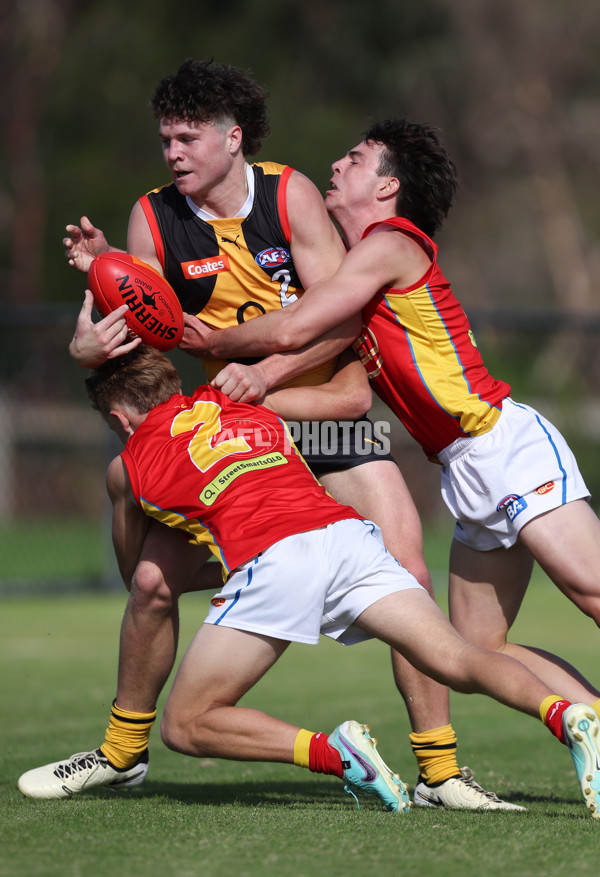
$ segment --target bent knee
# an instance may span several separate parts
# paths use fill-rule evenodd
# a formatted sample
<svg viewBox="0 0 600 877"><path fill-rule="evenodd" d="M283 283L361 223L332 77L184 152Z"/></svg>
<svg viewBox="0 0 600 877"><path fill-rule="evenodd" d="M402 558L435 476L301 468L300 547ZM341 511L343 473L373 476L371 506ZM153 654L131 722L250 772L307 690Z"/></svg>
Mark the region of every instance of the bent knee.
<svg viewBox="0 0 600 877"><path fill-rule="evenodd" d="M211 741L213 739L211 731L204 719L210 711L177 713L169 709L167 704L164 710L160 728L161 739L168 748L174 751L199 757L212 754Z"/></svg>
<svg viewBox="0 0 600 877"><path fill-rule="evenodd" d="M177 597L167 583L160 568L154 563L142 561L138 565L133 577L131 591L135 598L137 605L144 608L149 607L170 609L176 601Z"/></svg>
<svg viewBox="0 0 600 877"><path fill-rule="evenodd" d="M170 749L174 751L186 754L191 752L191 744L195 737L193 723L189 721L165 711L162 718L160 728L161 738L164 744ZM195 747L193 754L203 754L198 752Z"/></svg>
<svg viewBox="0 0 600 877"><path fill-rule="evenodd" d="M177 722L172 721L169 716L165 713L162 718L160 728L161 738L166 747L174 751L183 752L185 739L184 728Z"/></svg>

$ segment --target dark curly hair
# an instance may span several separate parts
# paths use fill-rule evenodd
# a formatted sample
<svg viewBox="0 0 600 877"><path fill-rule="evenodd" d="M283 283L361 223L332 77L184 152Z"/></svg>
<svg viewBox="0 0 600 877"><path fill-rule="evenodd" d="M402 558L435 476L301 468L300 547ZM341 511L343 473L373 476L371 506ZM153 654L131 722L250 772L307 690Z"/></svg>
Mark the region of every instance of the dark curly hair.
<svg viewBox="0 0 600 877"><path fill-rule="evenodd" d="M188 122L219 122L231 118L243 130L242 149L245 156L254 155L260 151L262 140L270 134L268 111L266 105L267 91L252 79L247 72L235 66L215 64L213 60L203 61L186 58L176 73L168 75L158 82L151 103L155 117Z"/></svg>
<svg viewBox="0 0 600 877"><path fill-rule="evenodd" d="M403 119L389 119L372 125L364 134L365 141L384 145L377 173L381 176L391 176L399 178L400 186L396 204L397 215L407 218L431 238L442 224L451 206L458 185L455 166L441 142L438 130L429 125L413 123Z"/></svg>

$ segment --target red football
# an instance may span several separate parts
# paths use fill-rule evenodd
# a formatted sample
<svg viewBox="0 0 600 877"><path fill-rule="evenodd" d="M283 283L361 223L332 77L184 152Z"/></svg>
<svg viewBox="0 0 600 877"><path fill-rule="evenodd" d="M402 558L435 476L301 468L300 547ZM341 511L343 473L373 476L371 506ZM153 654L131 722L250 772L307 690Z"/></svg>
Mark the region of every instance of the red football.
<svg viewBox="0 0 600 877"><path fill-rule="evenodd" d="M93 294L96 307L104 317L125 303L130 308L125 314L130 336L139 336L143 343L165 351L175 348L181 340L184 328L183 310L175 292L166 279L146 263L127 253L121 252L107 252L95 257L88 272L88 284Z"/></svg>

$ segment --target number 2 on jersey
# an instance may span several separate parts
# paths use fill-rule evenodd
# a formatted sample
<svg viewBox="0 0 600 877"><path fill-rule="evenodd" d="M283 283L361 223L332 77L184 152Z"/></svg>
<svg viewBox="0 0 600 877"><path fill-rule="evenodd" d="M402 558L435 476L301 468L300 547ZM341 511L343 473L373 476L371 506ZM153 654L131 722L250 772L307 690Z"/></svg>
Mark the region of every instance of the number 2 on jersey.
<svg viewBox="0 0 600 877"><path fill-rule="evenodd" d="M188 446L189 455L193 463L200 471L205 472L224 458L234 454L251 450L250 446L243 436L225 439L220 442L214 443L214 439L221 431L221 406L214 402L206 400L196 401L192 409L186 410L176 415L172 422L170 433L174 436L189 432L193 434Z"/></svg>

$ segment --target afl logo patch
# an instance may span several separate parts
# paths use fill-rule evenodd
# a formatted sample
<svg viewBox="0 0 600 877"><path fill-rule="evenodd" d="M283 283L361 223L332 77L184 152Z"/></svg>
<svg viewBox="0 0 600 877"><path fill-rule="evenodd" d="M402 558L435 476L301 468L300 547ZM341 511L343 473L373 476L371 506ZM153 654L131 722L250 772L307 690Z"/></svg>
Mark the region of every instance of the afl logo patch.
<svg viewBox="0 0 600 877"><path fill-rule="evenodd" d="M540 486L534 490L534 493L538 495L543 495L552 491L555 487L555 481L550 481Z"/></svg>
<svg viewBox="0 0 600 877"><path fill-rule="evenodd" d="M219 597L215 597L210 600L212 607L218 608L222 606L226 602L225 598Z"/></svg>
<svg viewBox="0 0 600 877"><path fill-rule="evenodd" d="M272 247L262 250L255 258L255 260L260 267L265 268L272 266L276 266L284 264L290 260L290 253L284 248Z"/></svg>

